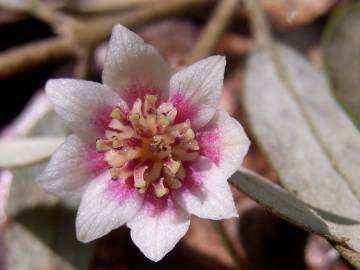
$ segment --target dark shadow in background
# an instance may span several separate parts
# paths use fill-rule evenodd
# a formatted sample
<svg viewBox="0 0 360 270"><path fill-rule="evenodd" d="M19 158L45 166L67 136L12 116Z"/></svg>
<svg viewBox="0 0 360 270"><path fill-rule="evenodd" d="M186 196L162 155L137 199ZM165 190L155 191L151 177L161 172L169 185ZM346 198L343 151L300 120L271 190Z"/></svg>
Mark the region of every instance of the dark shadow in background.
<svg viewBox="0 0 360 270"><path fill-rule="evenodd" d="M239 227L240 237L248 257L251 269L258 270L280 270L284 269L299 270L303 270L307 269L304 257L305 246L308 238L308 233L270 214L263 208L256 206L247 210L241 215Z"/></svg>
<svg viewBox="0 0 360 270"><path fill-rule="evenodd" d="M212 270L232 270L212 258L194 250L180 241L172 251L168 254L159 262L155 263L147 259L133 243L130 237L130 230L124 226L97 240L92 244L83 244L77 241L75 233L75 222L76 214L75 210L68 209L58 205L56 206L39 206L22 210L15 216L13 220L20 223L29 231L65 260L79 269L103 270L128 269L170 269L174 270L178 269L195 270L203 269ZM94 251L95 251L95 257L91 258ZM25 252L33 252L29 250Z"/></svg>
<svg viewBox="0 0 360 270"><path fill-rule="evenodd" d="M43 87L44 83L50 75L55 70L55 65L48 64L34 70L19 74L16 74L15 76L0 80L1 100L2 104L0 118L0 128L2 128L18 115L22 110L36 90ZM0 48L0 53L1 53L8 49L12 49L17 46L40 40L49 37L53 35L50 27L34 19L24 19L15 23L0 25L0 33L1 37Z"/></svg>

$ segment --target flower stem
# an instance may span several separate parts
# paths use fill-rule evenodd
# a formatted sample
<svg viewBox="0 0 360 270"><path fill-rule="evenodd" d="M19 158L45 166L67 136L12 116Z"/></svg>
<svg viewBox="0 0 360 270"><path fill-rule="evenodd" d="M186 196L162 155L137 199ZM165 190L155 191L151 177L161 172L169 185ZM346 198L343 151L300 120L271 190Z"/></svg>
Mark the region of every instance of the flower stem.
<svg viewBox="0 0 360 270"><path fill-rule="evenodd" d="M228 253L231 257L236 267L236 269L240 270L244 270L246 269L243 263L241 258L235 248L224 226L222 222L218 220L213 220L212 223L214 228L220 237L222 241L223 245L226 249Z"/></svg>

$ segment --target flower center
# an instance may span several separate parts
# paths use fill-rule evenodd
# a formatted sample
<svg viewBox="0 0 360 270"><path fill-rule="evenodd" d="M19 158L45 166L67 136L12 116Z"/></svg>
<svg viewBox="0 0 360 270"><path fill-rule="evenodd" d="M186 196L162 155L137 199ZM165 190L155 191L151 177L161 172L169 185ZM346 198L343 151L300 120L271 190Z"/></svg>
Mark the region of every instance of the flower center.
<svg viewBox="0 0 360 270"><path fill-rule="evenodd" d="M105 152L105 159L108 163L112 180L126 180L130 178L134 179L134 186L140 193L144 193L149 189L153 190L155 196L159 198L168 194L171 189L177 189L181 187L186 175L183 162L194 160L198 157L199 146L189 120L181 123L173 124L177 113L176 108L170 103L163 103L158 107L157 95L146 95L143 103L140 98L135 101L130 112L126 114L117 106L110 115L112 119L108 126L104 138L96 139L96 150L99 152Z"/></svg>

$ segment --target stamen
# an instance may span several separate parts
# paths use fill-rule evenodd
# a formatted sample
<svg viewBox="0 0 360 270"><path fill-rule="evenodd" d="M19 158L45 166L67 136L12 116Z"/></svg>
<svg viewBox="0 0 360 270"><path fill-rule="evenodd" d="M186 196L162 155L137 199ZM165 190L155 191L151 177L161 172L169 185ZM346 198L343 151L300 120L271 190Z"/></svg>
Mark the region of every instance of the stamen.
<svg viewBox="0 0 360 270"><path fill-rule="evenodd" d="M183 161L188 161L195 160L199 156L198 152L191 152L184 148L180 146L177 146L172 149L172 153L175 158L175 159Z"/></svg>
<svg viewBox="0 0 360 270"><path fill-rule="evenodd" d="M181 138L182 139L187 141L192 140L195 138L195 134L193 130L190 128L188 129L187 129L185 133L180 136Z"/></svg>
<svg viewBox="0 0 360 270"><path fill-rule="evenodd" d="M127 163L120 168L113 168L115 167L110 168L110 173L113 180L122 179L120 180L125 180L131 176L133 175L133 171L128 169L127 167Z"/></svg>
<svg viewBox="0 0 360 270"><path fill-rule="evenodd" d="M99 152L106 151L111 149L111 142L110 140L98 139L96 141L96 151Z"/></svg>
<svg viewBox="0 0 360 270"><path fill-rule="evenodd" d="M175 175L179 170L182 164L181 163L181 162L173 160L174 159L170 158L168 160L164 162L164 166L169 170L171 174Z"/></svg>
<svg viewBox="0 0 360 270"><path fill-rule="evenodd" d="M181 144L179 145L185 149L193 151L198 151L199 149L199 145L197 141L195 140L190 140L192 141L183 142L179 143Z"/></svg>
<svg viewBox="0 0 360 270"><path fill-rule="evenodd" d="M111 112L110 117L114 119L116 119L120 121L124 119L125 119L125 115L124 114L119 107L115 107L115 109Z"/></svg>
<svg viewBox="0 0 360 270"><path fill-rule="evenodd" d="M167 132L171 137L178 138L182 135L185 134L188 129L190 129L190 122L191 121L187 120L185 122L174 125L167 128Z"/></svg>
<svg viewBox="0 0 360 270"><path fill-rule="evenodd" d="M117 119L112 119L109 125L109 127L115 130L119 131L123 131L128 129L132 129L131 128L125 125Z"/></svg>
<svg viewBox="0 0 360 270"><path fill-rule="evenodd" d="M150 183L153 182L160 177L162 167L162 163L159 161L155 161L145 175L145 177L146 181Z"/></svg>
<svg viewBox="0 0 360 270"><path fill-rule="evenodd" d="M181 180L182 182L185 178L186 174L184 167L181 166L177 174L176 173L177 178Z"/></svg>
<svg viewBox="0 0 360 270"><path fill-rule="evenodd" d="M119 177L119 172L118 168L114 168L112 167L109 169L112 180L117 180Z"/></svg>
<svg viewBox="0 0 360 270"><path fill-rule="evenodd" d="M144 113L147 114L154 114L156 112L156 108L157 96L155 95L147 95L145 96L144 107Z"/></svg>
<svg viewBox="0 0 360 270"><path fill-rule="evenodd" d="M112 167L120 167L124 165L127 160L126 161L126 157L120 154L119 151L115 150L109 150L105 155L105 159L109 164Z"/></svg>
<svg viewBox="0 0 360 270"><path fill-rule="evenodd" d="M160 178L156 183L153 183L153 184L155 195L158 198L160 198L164 196L169 193L169 189L164 186L164 178Z"/></svg>
<svg viewBox="0 0 360 270"><path fill-rule="evenodd" d="M174 189L178 189L182 186L182 182L175 176L165 175L165 182L170 188Z"/></svg>
<svg viewBox="0 0 360 270"><path fill-rule="evenodd" d="M175 107L170 103L162 103L159 107L157 111L158 115L160 116L162 115L166 117L170 122L171 123L173 123L176 117L177 113L177 111Z"/></svg>
<svg viewBox="0 0 360 270"><path fill-rule="evenodd" d="M196 139L196 135L191 126L190 120L181 123L173 124L177 114L176 108L170 103L163 103L157 108L158 97L155 95L146 95L142 101L140 98L136 99L130 112L126 116L119 107L114 108L110 115L112 119L109 124L109 129L105 131L105 138L96 140L96 150L99 152L106 151L105 158L109 166L109 170L112 180L125 180L131 177L134 179L134 186L140 194L147 192L150 185L152 185L155 197L160 198L169 194L171 189L179 189L183 184L186 174L182 161L189 161L198 158L200 148Z"/></svg>
<svg viewBox="0 0 360 270"><path fill-rule="evenodd" d="M114 136L112 139L112 148L116 149L120 148L124 146L123 140L119 139L119 137Z"/></svg>
<svg viewBox="0 0 360 270"><path fill-rule="evenodd" d="M146 187L147 185L147 184L144 178L144 174L145 172L148 168L148 166L141 166L139 167L134 169L134 186L138 189L142 189Z"/></svg>

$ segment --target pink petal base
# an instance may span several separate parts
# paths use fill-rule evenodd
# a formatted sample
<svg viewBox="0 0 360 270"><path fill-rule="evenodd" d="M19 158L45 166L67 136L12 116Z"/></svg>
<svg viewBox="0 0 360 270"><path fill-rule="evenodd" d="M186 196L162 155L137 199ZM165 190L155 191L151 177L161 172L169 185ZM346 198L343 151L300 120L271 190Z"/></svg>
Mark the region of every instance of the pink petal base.
<svg viewBox="0 0 360 270"><path fill-rule="evenodd" d="M207 157L217 165L219 164L220 160L220 156L221 152L220 147L220 131L216 126L212 125L213 126L207 126L201 129L197 137L200 147L200 155Z"/></svg>
<svg viewBox="0 0 360 270"><path fill-rule="evenodd" d="M144 100L145 95L160 95L158 94L162 92L160 90L147 87L137 86L132 86L125 90L121 91L123 93L122 96L123 99L131 109L136 99L139 98L142 100Z"/></svg>
<svg viewBox="0 0 360 270"><path fill-rule="evenodd" d="M108 164L106 160L104 158L104 153L98 153L95 148L94 145L89 145L87 152L86 162L85 163L90 174L91 175L95 177L99 175L105 170L108 168Z"/></svg>
<svg viewBox="0 0 360 270"><path fill-rule="evenodd" d="M192 104L187 100L185 98L181 93L177 93L171 97L169 101L172 103L177 110L177 115L174 123L178 123L186 121L188 119L192 119L196 117L198 113L198 112L193 104Z"/></svg>
<svg viewBox="0 0 360 270"><path fill-rule="evenodd" d="M105 131L108 127L108 125L111 120L111 119L110 115L114 108L111 106L106 106L98 108L93 112L95 117L93 118L91 123L90 124L93 129L97 131L98 134L104 134Z"/></svg>

